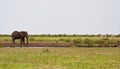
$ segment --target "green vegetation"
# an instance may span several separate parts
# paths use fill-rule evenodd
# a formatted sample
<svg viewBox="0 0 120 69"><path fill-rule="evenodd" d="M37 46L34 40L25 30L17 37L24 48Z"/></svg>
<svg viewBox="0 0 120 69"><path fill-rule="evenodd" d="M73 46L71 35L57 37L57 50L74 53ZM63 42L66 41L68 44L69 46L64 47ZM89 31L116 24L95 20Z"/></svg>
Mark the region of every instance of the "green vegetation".
<svg viewBox="0 0 120 69"><path fill-rule="evenodd" d="M0 48L0 69L119 69L120 67L120 48Z"/></svg>
<svg viewBox="0 0 120 69"><path fill-rule="evenodd" d="M65 46L65 44L68 45L72 46L68 48L54 47L30 48L23 47L21 48L15 48L13 47L9 48L5 48L1 46L0 47L0 69L119 69L120 67L120 48L118 47L111 48L111 46L120 46L120 36L118 35L113 36L115 37L111 37L111 35L107 35L107 38L101 38L100 35L67 35L63 34L65 35L30 35L29 38L29 43L38 43L38 44L42 42L48 44L50 43L54 45L58 45L57 44ZM0 35L0 43L12 43L12 39L11 39L10 35ZM78 48L79 46L83 46L88 47L92 46L95 48ZM110 46L110 47L105 48L106 46ZM18 39L16 42L20 42ZM97 47L101 47L102 48L97 48Z"/></svg>
<svg viewBox="0 0 120 69"><path fill-rule="evenodd" d="M97 47L106 47L104 46L112 47L120 45L120 35L114 35L114 37L111 36L113 35L107 35L109 34L105 35L108 37L104 38L101 38L100 35L74 35L76 34L72 35L68 35L62 34L64 35L61 34L57 35L53 35L47 34L49 35L42 34L44 35L29 35L29 42L32 43L46 42L59 43L66 44L67 43L68 45L68 42L70 46L78 46L76 47L82 46L87 47L85 46L90 47L90 46ZM10 36L11 35L0 35L0 42L12 42L12 40ZM17 42L20 42L18 39Z"/></svg>

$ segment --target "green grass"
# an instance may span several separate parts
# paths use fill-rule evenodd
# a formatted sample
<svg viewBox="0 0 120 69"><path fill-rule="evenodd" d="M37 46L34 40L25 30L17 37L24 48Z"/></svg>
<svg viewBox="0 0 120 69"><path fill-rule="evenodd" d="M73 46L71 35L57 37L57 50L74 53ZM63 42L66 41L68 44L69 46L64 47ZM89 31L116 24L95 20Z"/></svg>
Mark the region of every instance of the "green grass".
<svg viewBox="0 0 120 69"><path fill-rule="evenodd" d="M0 69L119 69L120 67L120 48L0 48Z"/></svg>
<svg viewBox="0 0 120 69"><path fill-rule="evenodd" d="M93 47L99 46L103 46L101 47L108 46L113 47L114 46L118 46L120 43L120 41L118 44L118 40L120 40L120 37L109 37L105 39L103 39L99 37L87 37L77 36L71 37L73 36L65 37L63 36L59 37L55 37L43 36L45 37L39 36L29 36L29 43L33 43L46 42L61 43L65 44L66 43L70 43L72 47L73 46L95 46ZM0 36L0 42L11 42L12 44L12 40L10 36ZM16 40L17 43L20 43L20 40Z"/></svg>
<svg viewBox="0 0 120 69"><path fill-rule="evenodd" d="M30 42L35 41L39 41L37 42L42 41L60 41L73 40L79 39L83 40L85 39L98 40L102 38L99 37L81 37L77 36L73 37L65 37L63 36L59 37L55 37L43 36L45 37L39 36L34 37L36 36L29 36L29 41L32 41ZM11 42L12 40L10 36L2 36L1 34L0 39L0 43L1 41L6 42L7 41ZM114 40L119 40L120 38L120 37L113 37L115 38L110 37L107 39Z"/></svg>

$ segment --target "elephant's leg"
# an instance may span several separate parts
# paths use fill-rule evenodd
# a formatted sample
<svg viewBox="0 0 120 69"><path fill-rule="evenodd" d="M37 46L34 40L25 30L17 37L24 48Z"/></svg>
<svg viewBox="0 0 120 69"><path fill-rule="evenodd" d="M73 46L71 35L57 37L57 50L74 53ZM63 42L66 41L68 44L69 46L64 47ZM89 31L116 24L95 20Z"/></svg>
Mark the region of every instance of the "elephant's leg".
<svg viewBox="0 0 120 69"><path fill-rule="evenodd" d="M15 44L15 39L13 39L13 44Z"/></svg>
<svg viewBox="0 0 120 69"><path fill-rule="evenodd" d="M23 36L23 44L25 44L25 38Z"/></svg>
<svg viewBox="0 0 120 69"><path fill-rule="evenodd" d="M21 37L20 40L20 44L22 44L23 39Z"/></svg>

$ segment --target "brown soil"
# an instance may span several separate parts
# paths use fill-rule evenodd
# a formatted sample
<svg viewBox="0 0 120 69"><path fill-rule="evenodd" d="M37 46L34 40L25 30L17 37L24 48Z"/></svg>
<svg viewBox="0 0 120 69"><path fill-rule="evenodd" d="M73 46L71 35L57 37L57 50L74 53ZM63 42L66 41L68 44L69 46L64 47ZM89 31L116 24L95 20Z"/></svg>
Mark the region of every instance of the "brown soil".
<svg viewBox="0 0 120 69"><path fill-rule="evenodd" d="M44 42L34 43L24 44L22 45L19 43L14 44L11 42L12 43L8 42L0 42L0 47L69 47L74 45L71 43L62 43L48 42ZM103 46L106 47L120 47L120 45L115 45L113 46ZM94 46L77 46L80 47L96 47ZM104 47L102 46L95 46L98 47Z"/></svg>
<svg viewBox="0 0 120 69"><path fill-rule="evenodd" d="M0 43L0 47L70 47L72 45L69 43L51 43L47 42L35 43L23 44L22 46L20 43L12 44L14 43L9 43L3 42L5 43Z"/></svg>

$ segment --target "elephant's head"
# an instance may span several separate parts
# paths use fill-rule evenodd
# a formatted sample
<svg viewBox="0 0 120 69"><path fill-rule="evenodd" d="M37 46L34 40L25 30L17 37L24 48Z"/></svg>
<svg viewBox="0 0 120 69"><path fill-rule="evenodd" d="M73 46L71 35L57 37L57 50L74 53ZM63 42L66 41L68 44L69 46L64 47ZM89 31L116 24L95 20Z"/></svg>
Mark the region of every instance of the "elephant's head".
<svg viewBox="0 0 120 69"><path fill-rule="evenodd" d="M27 43L28 45L28 33L25 31L21 31L20 33L21 37L26 38Z"/></svg>

